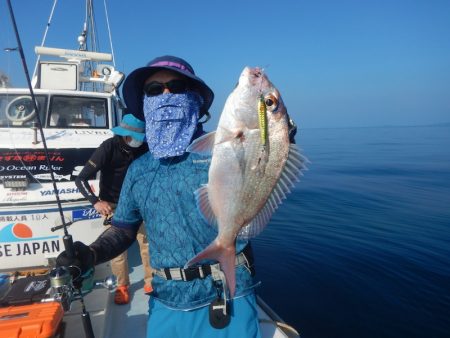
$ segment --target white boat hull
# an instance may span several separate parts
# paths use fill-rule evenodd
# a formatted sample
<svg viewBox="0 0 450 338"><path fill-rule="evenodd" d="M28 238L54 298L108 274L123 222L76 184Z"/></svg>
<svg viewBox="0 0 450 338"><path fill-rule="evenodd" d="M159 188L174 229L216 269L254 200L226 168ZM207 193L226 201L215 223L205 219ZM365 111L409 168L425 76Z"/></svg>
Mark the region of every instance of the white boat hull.
<svg viewBox="0 0 450 338"><path fill-rule="evenodd" d="M60 226L62 222L59 210L55 204L40 204L40 205L0 208L0 251L1 263L0 272L12 272L29 268L45 267L49 265L49 260L56 258L59 253L65 249L62 240L65 232L61 227L53 232L51 228ZM104 231L103 220L87 201L63 203L63 214L70 233L74 241L81 241L85 243L90 243L94 240Z"/></svg>

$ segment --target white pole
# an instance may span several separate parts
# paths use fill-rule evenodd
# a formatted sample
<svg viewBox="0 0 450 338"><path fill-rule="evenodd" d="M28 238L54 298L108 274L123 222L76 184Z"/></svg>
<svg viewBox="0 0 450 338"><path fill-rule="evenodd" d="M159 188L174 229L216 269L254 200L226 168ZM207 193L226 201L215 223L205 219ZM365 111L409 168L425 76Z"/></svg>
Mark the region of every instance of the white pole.
<svg viewBox="0 0 450 338"><path fill-rule="evenodd" d="M46 38L51 22L54 12L57 2L57 0L54 0L54 2L51 11L50 16L48 20L41 45L42 46L44 45ZM38 55L33 73L32 79L34 79L36 75L37 70L40 59L40 56Z"/></svg>

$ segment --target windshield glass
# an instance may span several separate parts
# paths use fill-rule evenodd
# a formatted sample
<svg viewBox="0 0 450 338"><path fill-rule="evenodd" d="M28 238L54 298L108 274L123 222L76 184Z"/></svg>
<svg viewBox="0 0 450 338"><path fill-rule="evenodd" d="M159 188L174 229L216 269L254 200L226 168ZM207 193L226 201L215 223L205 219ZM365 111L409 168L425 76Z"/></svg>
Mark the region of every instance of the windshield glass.
<svg viewBox="0 0 450 338"><path fill-rule="evenodd" d="M20 94L0 94L0 127L30 127L35 119L36 114L31 97L32 96ZM45 113L47 105L47 96L36 95L37 104L40 118L43 124L45 121Z"/></svg>
<svg viewBox="0 0 450 338"><path fill-rule="evenodd" d="M87 128L85 127L103 128L108 127L107 110L107 100L104 98L80 97L66 96L52 96L50 104L48 125L51 127L62 128Z"/></svg>

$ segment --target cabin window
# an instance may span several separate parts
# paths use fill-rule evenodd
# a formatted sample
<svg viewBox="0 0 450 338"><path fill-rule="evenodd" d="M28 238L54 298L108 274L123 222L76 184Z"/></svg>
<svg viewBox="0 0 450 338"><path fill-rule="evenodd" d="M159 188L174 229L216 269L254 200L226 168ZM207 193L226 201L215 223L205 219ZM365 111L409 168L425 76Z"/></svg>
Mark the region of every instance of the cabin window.
<svg viewBox="0 0 450 338"><path fill-rule="evenodd" d="M18 94L0 94L0 127L31 127L34 121L36 121L36 114L33 102L30 95ZM43 124L45 120L45 113L47 105L47 96L35 95L36 99L40 118Z"/></svg>
<svg viewBox="0 0 450 338"><path fill-rule="evenodd" d="M50 104L48 125L51 127L62 128L108 128L108 120L107 99L103 98L58 96L54 95L51 99Z"/></svg>
<svg viewBox="0 0 450 338"><path fill-rule="evenodd" d="M120 123L122 119L122 111L123 111L120 106L120 102L118 100L114 100L112 105L113 115L113 126L118 126Z"/></svg>

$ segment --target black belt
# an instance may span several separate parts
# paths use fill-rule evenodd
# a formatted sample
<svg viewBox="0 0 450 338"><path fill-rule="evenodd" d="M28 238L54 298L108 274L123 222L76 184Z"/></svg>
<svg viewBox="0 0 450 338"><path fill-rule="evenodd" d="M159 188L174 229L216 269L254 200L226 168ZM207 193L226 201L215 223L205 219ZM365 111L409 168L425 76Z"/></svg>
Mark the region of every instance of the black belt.
<svg viewBox="0 0 450 338"><path fill-rule="evenodd" d="M191 281L195 279L201 279L205 278L210 275L215 271L220 270L220 266L217 262L216 264L204 264L190 267L185 269L181 268L171 268L153 269L153 274L167 280L176 280ZM253 256L252 249L249 243L240 254L236 255L236 266L245 265L249 270L252 275L254 275L253 260Z"/></svg>

